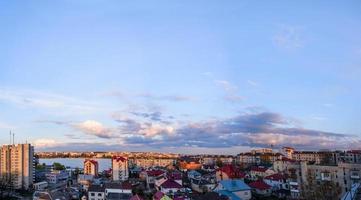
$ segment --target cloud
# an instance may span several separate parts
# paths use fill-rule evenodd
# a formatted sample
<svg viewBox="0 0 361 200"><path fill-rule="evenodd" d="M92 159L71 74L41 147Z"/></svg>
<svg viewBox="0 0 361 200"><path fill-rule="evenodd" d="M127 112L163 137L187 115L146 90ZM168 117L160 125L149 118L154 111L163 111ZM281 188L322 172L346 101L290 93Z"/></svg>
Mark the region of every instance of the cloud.
<svg viewBox="0 0 361 200"><path fill-rule="evenodd" d="M236 103L242 101L246 99L244 96L238 95L238 87L230 82L225 80L215 80L214 82L225 91L225 96L224 94L223 99L229 102Z"/></svg>
<svg viewBox="0 0 361 200"><path fill-rule="evenodd" d="M112 130L109 128L104 127L102 123L92 120L88 120L81 123L73 124L72 126L76 129L86 134L92 135L96 136L100 138L111 138L113 137Z"/></svg>
<svg viewBox="0 0 361 200"><path fill-rule="evenodd" d="M141 93L136 95L137 96L143 98L155 100L160 101L180 102L183 101L193 101L197 99L194 97L189 96L175 95L157 95L149 93Z"/></svg>
<svg viewBox="0 0 361 200"><path fill-rule="evenodd" d="M258 87L259 85L259 83L253 80L247 80L247 84L248 84L254 87Z"/></svg>
<svg viewBox="0 0 361 200"><path fill-rule="evenodd" d="M48 148L56 146L58 147L59 146L66 145L61 143L60 142L53 139L38 139L34 141L33 140L33 144L36 148L40 148L40 149L44 148Z"/></svg>
<svg viewBox="0 0 361 200"><path fill-rule="evenodd" d="M268 147L272 145L275 147L281 147L287 145L292 145L298 148L305 149L334 148L344 148L350 144L361 144L360 138L355 136L295 127L292 120L291 121L276 113L264 112L263 113L243 114L228 119L220 120L212 120L199 123L192 123L176 128L167 129L158 127L154 128L148 124L148 129L139 123L140 128L135 132L125 139L126 143L133 144L146 144L154 147L158 146L167 147L184 147L188 146L206 148L229 148L242 146L259 147Z"/></svg>
<svg viewBox="0 0 361 200"><path fill-rule="evenodd" d="M301 35L301 28L299 27L286 25L282 25L284 26L281 26L278 32L273 36L272 40L275 45L276 46L283 49L289 50L296 49L300 48L304 46L304 40Z"/></svg>
<svg viewBox="0 0 361 200"><path fill-rule="evenodd" d="M214 82L219 86L223 88L226 92L228 92L232 91L237 90L237 86L234 85L228 81L224 80L215 80Z"/></svg>
<svg viewBox="0 0 361 200"><path fill-rule="evenodd" d="M361 145L361 138L358 136L308 129L299 126L298 121L291 118L287 118L277 113L264 111L260 112L256 111L251 111L228 118L207 120L199 122L177 123L176 121L169 124L164 124L158 121L147 121L134 119L132 115L128 116L121 113L115 113L111 116L118 125L112 128L106 127L102 124L93 120L89 120L79 123L70 123L69 126L86 134L95 136L110 141L102 144L110 148L112 144L121 143L123 146L158 149L169 148L197 148L195 149L212 148L221 149L228 148L235 149L243 147L268 147L272 146L276 148L290 145L300 149L313 150L317 150L321 148L343 149L348 148L355 148ZM47 142L37 141L37 145L45 146ZM137 113L137 115L148 117L150 115L143 113ZM55 142L50 141L49 144L54 145L62 145ZM66 125L66 123L55 123L59 125Z"/></svg>

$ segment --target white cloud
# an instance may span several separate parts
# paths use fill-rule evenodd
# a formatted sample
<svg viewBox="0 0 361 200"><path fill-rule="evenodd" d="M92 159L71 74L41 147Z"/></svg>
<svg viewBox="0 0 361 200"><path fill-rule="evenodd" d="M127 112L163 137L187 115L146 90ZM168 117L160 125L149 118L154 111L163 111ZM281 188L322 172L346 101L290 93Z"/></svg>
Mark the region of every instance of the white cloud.
<svg viewBox="0 0 361 200"><path fill-rule="evenodd" d="M53 139L38 139L34 141L33 140L33 144L35 147L40 149L47 148L55 147L65 145L61 143L60 142Z"/></svg>
<svg viewBox="0 0 361 200"><path fill-rule="evenodd" d="M88 120L81 123L74 124L73 127L78 130L84 133L91 135L97 136L101 138L109 138L114 137L112 129L108 128L107 128L102 124L101 123L94 120Z"/></svg>
<svg viewBox="0 0 361 200"><path fill-rule="evenodd" d="M251 80L247 80L247 83L252 86L255 87L259 86L259 83L255 81Z"/></svg>
<svg viewBox="0 0 361 200"><path fill-rule="evenodd" d="M228 81L224 80L215 80L215 82L218 86L222 87L225 91L232 91L237 90L237 86L234 85Z"/></svg>

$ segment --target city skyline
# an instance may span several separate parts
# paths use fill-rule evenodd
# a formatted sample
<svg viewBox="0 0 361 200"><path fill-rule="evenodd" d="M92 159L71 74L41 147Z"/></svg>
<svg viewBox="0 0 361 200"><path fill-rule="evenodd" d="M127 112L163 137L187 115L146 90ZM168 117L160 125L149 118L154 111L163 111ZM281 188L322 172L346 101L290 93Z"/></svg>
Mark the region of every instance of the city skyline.
<svg viewBox="0 0 361 200"><path fill-rule="evenodd" d="M35 151L73 150L84 151L149 151L187 153L235 153L253 148L292 146L298 149L310 150L327 149L352 149L361 147L361 93L359 87L361 83L361 1L333 2L298 2L280 1L276 2L216 1L182 1L170 2L162 1L134 3L130 1L116 2L85 1L37 2L3 1L0 5L1 14L0 23L4 29L0 33L0 113L0 143L8 143L10 130L16 133L15 143L28 141L35 146Z"/></svg>

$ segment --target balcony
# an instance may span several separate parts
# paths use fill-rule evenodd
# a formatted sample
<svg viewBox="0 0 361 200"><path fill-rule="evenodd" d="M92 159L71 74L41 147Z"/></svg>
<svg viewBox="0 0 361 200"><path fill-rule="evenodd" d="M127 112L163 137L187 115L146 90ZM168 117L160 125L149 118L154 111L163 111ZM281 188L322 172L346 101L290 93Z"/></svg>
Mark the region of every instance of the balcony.
<svg viewBox="0 0 361 200"><path fill-rule="evenodd" d="M359 174L351 174L350 178L353 179L360 179L360 178Z"/></svg>
<svg viewBox="0 0 361 200"><path fill-rule="evenodd" d="M297 189L290 189L291 192L296 193L298 193L301 192Z"/></svg>
<svg viewBox="0 0 361 200"><path fill-rule="evenodd" d="M298 182L292 181L291 181L288 183L292 186L298 186Z"/></svg>

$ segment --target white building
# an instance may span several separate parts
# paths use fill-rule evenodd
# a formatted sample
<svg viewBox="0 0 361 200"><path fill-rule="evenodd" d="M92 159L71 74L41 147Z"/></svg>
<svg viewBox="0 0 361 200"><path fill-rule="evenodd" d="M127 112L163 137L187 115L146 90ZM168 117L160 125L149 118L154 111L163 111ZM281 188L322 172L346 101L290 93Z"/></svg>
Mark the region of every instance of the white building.
<svg viewBox="0 0 361 200"><path fill-rule="evenodd" d="M113 181L123 181L128 180L129 176L129 171L128 160L126 157L118 156L113 156L112 161L112 171Z"/></svg>
<svg viewBox="0 0 361 200"><path fill-rule="evenodd" d="M91 185L88 190L88 199L91 200L105 200L105 187L102 185Z"/></svg>
<svg viewBox="0 0 361 200"><path fill-rule="evenodd" d="M69 177L69 176L68 172L64 171L60 171L54 170L53 172L45 174L47 182L50 184L66 183Z"/></svg>
<svg viewBox="0 0 361 200"><path fill-rule="evenodd" d="M34 180L34 148L29 144L20 144L14 145L4 145L1 147L0 162L0 176L5 177L9 180L9 184L12 184L15 188L20 189L20 188L29 189L30 185L32 185Z"/></svg>

